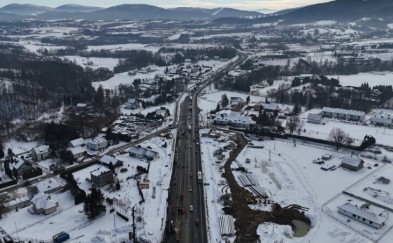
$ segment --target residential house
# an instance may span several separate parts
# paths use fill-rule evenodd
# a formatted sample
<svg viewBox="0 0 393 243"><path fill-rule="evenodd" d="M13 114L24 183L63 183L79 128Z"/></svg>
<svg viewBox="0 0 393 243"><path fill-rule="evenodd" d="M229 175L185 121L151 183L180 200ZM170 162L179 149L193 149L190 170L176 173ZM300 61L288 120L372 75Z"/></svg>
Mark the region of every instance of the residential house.
<svg viewBox="0 0 393 243"><path fill-rule="evenodd" d="M139 146L133 146L128 150L129 154L131 157L135 157L137 158L151 160L155 159L158 154L155 152Z"/></svg>
<svg viewBox="0 0 393 243"><path fill-rule="evenodd" d="M383 214L378 214L371 212L366 208L368 208L367 204L363 204L361 207L357 207L357 206L350 203L346 203L346 204L339 206L338 207L338 211L339 213L363 223L368 225L374 228L379 229L384 226L387 219L387 218L380 216Z"/></svg>
<svg viewBox="0 0 393 243"><path fill-rule="evenodd" d="M321 115L317 114L309 113L307 119L307 121L308 123L321 124L323 120L323 117Z"/></svg>
<svg viewBox="0 0 393 243"><path fill-rule="evenodd" d="M269 112L280 112L281 109L280 108L278 104L270 103L264 103L263 106L264 111Z"/></svg>
<svg viewBox="0 0 393 243"><path fill-rule="evenodd" d="M337 119L341 120L354 121L362 121L364 120L366 115L365 112L352 110L348 110L336 108L324 107L322 110L322 116L325 117Z"/></svg>
<svg viewBox="0 0 393 243"><path fill-rule="evenodd" d="M268 82L266 81L262 81L261 83L254 85L250 86L250 94L253 95L259 96L263 94L262 93L261 91L265 88L269 86Z"/></svg>
<svg viewBox="0 0 393 243"><path fill-rule="evenodd" d="M42 192L41 192L37 194L30 200L33 206L33 207L31 212L37 214L43 214L47 215L55 212L58 206L59 206L57 201L53 200L50 196Z"/></svg>
<svg viewBox="0 0 393 243"><path fill-rule="evenodd" d="M15 162L12 164L10 169L12 170L14 176L16 177L21 176L27 171L31 170L32 168L32 164L26 160L21 158L17 158Z"/></svg>
<svg viewBox="0 0 393 243"><path fill-rule="evenodd" d="M34 160L38 162L39 161L43 160L49 157L50 152L49 151L49 146L45 145L41 145L43 146L36 147L32 149L32 156Z"/></svg>
<svg viewBox="0 0 393 243"><path fill-rule="evenodd" d="M60 191L66 186L66 182L64 180L57 178L47 178L49 179L42 180L38 182L32 186L35 194L41 192L48 194Z"/></svg>
<svg viewBox="0 0 393 243"><path fill-rule="evenodd" d="M341 162L341 166L346 169L353 171L357 171L363 168L364 166L364 162L362 159L355 157L347 156L343 158Z"/></svg>
<svg viewBox="0 0 393 243"><path fill-rule="evenodd" d="M85 148L80 146L75 146L77 147L71 147L66 150L70 151L72 154L74 159L77 159L83 156L84 156L85 152L86 152Z"/></svg>
<svg viewBox="0 0 393 243"><path fill-rule="evenodd" d="M242 128L249 129L253 123L253 121L251 117L247 116L242 116L241 113L232 111L232 112L228 114L224 113L225 114L219 114L214 118L213 123L219 125L228 125L230 126Z"/></svg>
<svg viewBox="0 0 393 243"><path fill-rule="evenodd" d="M78 111L82 111L87 109L87 104L85 103L78 103L76 106L76 108Z"/></svg>
<svg viewBox="0 0 393 243"><path fill-rule="evenodd" d="M120 162L122 161L120 161L114 157L107 155L105 155L101 157L100 162L102 164L106 166L110 166L110 164L115 167L123 163Z"/></svg>
<svg viewBox="0 0 393 243"><path fill-rule="evenodd" d="M94 151L96 151L107 148L108 146L108 142L105 138L101 137L96 137L89 141L88 141L86 145L87 147L88 148Z"/></svg>
<svg viewBox="0 0 393 243"><path fill-rule="evenodd" d="M70 141L68 146L71 147L85 146L85 140L83 138L80 138Z"/></svg>
<svg viewBox="0 0 393 243"><path fill-rule="evenodd" d="M132 110L140 108L140 102L136 99L131 99L133 98L129 99L128 100L126 104L125 109L129 109Z"/></svg>
<svg viewBox="0 0 393 243"><path fill-rule="evenodd" d="M241 105L242 105L246 102L240 97L230 97L230 99L229 103L231 107Z"/></svg>
<svg viewBox="0 0 393 243"><path fill-rule="evenodd" d="M155 111L156 116L162 116L164 119L167 115L167 110L165 108L161 108L156 110Z"/></svg>
<svg viewBox="0 0 393 243"><path fill-rule="evenodd" d="M380 126L392 127L393 125L393 115L389 114L390 113L387 113L383 114L379 114L373 115L370 119L371 124L375 125Z"/></svg>
<svg viewBox="0 0 393 243"><path fill-rule="evenodd" d="M98 187L101 187L111 183L113 183L114 179L112 170L109 169L109 168L102 166L90 172L92 184Z"/></svg>

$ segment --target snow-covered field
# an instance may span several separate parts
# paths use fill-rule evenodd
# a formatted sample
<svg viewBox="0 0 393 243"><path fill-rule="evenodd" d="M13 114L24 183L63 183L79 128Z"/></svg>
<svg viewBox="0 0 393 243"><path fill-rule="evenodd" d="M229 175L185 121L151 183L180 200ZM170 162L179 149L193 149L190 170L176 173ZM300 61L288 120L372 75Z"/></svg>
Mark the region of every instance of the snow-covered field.
<svg viewBox="0 0 393 243"><path fill-rule="evenodd" d="M304 126L305 132L302 132L301 135L316 138L323 139L327 140L332 129L335 128L340 128L348 133L351 137L355 139L354 145L360 145L366 135L371 135L376 139L376 143L391 146L393 146L393 129L382 127L378 127L371 125L362 125L351 122L340 121L333 119L328 119L324 118L325 125L319 124L307 123L307 115L310 113L319 113L321 109L314 109L306 112L300 115L300 116L304 122Z"/></svg>
<svg viewBox="0 0 393 243"><path fill-rule="evenodd" d="M101 68L108 68L108 69L113 71L114 67L119 63L119 59L115 58L103 58L91 57L71 56L66 56L64 57L68 59L83 67L89 67L93 69Z"/></svg>
<svg viewBox="0 0 393 243"><path fill-rule="evenodd" d="M261 187L265 189L270 199L283 205L298 204L310 209L305 214L310 217L313 227L305 237L300 238L292 237L291 230L286 227L276 226L276 234L272 233L272 224L261 225L258 229L262 242L319 242L323 243L340 242L371 242L365 238L359 235L351 229L341 224L337 227L338 222L332 219L321 211L322 206L328 201L356 182L375 171L379 167L374 167L375 161L366 160L365 168L357 172L350 172L341 168L331 171L321 170L321 166L311 162L327 153L332 155L333 159L326 163L339 166L341 159L346 155L339 152L325 150L323 146L314 146L298 143L295 148L292 141L285 141L276 140L263 142L253 141L254 145L265 146L261 149L246 147L236 160L258 179ZM210 185L206 187L209 221L209 225L213 239L218 238L217 219L222 213L221 206L216 201L224 192L226 182L220 176L220 168L223 164L216 164L215 159L212 155L213 151L224 144L209 138L203 138L201 143L203 154L203 160L205 179ZM270 210L263 203L252 206L264 210ZM245 163L246 158L250 159L251 163ZM212 189L211 185L220 185ZM236 171L235 177L241 173Z"/></svg>
<svg viewBox="0 0 393 243"><path fill-rule="evenodd" d="M349 86L360 87L362 83L367 83L372 87L378 85L393 85L393 73L389 72L373 72L369 73L361 73L353 75L329 76L329 78L338 78L342 86Z"/></svg>
<svg viewBox="0 0 393 243"><path fill-rule="evenodd" d="M131 50L144 50L154 52L152 53L158 52L158 50L162 47L155 45L149 45L137 43L130 43L128 44L119 44L109 45L89 46L87 47L87 51L98 50L109 50L113 51L120 50L118 51Z"/></svg>

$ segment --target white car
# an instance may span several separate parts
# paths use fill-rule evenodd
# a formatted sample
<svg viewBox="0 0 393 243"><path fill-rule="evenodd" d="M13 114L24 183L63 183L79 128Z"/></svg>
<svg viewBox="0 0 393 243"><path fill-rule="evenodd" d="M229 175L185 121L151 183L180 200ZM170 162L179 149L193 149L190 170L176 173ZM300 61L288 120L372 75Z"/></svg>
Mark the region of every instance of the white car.
<svg viewBox="0 0 393 243"><path fill-rule="evenodd" d="M190 206L190 210L192 213L193 209L193 206L191 204Z"/></svg>

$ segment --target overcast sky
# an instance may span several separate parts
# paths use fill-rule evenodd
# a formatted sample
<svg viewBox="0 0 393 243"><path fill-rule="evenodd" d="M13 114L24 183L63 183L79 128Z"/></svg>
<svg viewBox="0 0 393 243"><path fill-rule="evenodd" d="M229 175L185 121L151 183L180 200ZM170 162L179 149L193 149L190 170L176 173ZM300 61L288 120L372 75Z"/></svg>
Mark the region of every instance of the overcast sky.
<svg viewBox="0 0 393 243"><path fill-rule="evenodd" d="M323 2L327 2L330 0L78 0L33 0L0 0L0 7L4 6L11 3L25 3L55 7L65 4L71 3L75 3L83 5L106 7L128 3L130 4L141 3L154 5L162 7L201 7L205 8L226 7L230 7L242 9L267 9L278 10L296 7Z"/></svg>

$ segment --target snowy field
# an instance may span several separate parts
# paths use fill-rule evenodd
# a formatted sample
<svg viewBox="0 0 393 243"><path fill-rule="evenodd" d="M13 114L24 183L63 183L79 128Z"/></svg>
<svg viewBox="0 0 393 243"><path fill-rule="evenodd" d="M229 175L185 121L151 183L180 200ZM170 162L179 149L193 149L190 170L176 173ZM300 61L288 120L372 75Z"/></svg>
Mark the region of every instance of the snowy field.
<svg viewBox="0 0 393 243"><path fill-rule="evenodd" d="M393 129L382 127L378 127L371 125L359 125L353 122L339 121L340 120L330 119L324 118L325 125L319 124L307 123L307 115L310 113L319 113L321 109L313 109L299 115L304 122L304 126L303 129L307 130L300 135L305 136L327 140L332 129L335 128L340 128L345 131L348 132L351 137L355 139L354 145L360 145L363 140L365 135L373 135L376 139L376 143L384 145L393 146Z"/></svg>
<svg viewBox="0 0 393 243"><path fill-rule="evenodd" d="M106 204L107 210L106 214L90 222L83 212L83 204L74 205L74 199L69 191L51 194L52 198L60 203L56 213L49 215L33 215L28 212L29 206L20 210L11 212L5 215L5 220L0 221L0 226L15 238L23 240L35 240L51 241L53 235L65 231L70 234L71 242L120 242L128 239L128 234L132 228L131 224L109 210L114 207L119 212L131 218L131 207L136 206L136 217L140 217L142 221L137 221L137 235L151 242L160 242L163 236L166 213L166 199L168 195L167 189L169 185L173 158L172 147L174 141L156 137L143 143L141 147L150 147L159 154L156 159L151 162L148 174L143 175L142 179L150 185L148 189L142 189L143 195L146 201L139 205L140 198L137 188L136 181L130 177L136 174L136 165L148 168L148 161L130 157L128 154L117 155L116 158L123 161L123 168L127 168L127 172L120 172L120 168L116 169L121 188L119 192L108 186L100 188L106 197L116 199L114 206ZM84 178L90 178L90 167L74 173L82 188L88 190L92 185ZM167 141L167 148L161 147Z"/></svg>
<svg viewBox="0 0 393 243"><path fill-rule="evenodd" d="M150 51L154 53L158 52L158 50L162 47L155 45L149 45L137 43L130 43L128 44L119 44L109 45L89 46L87 47L87 51L98 50L108 50L115 51L134 50L143 50Z"/></svg>
<svg viewBox="0 0 393 243"><path fill-rule="evenodd" d="M321 209L324 204L357 181L361 180L380 167L374 167L375 161L365 159L365 168L357 172L350 172L341 168L331 171L320 170L323 165L312 164L312 161L320 158L325 154L330 154L334 157L325 164L339 166L341 160L346 154L325 149L324 147L299 143L294 148L293 141L275 140L273 141L252 141L254 145L265 146L261 149L246 147L236 160L258 179L260 186L266 190L270 200L277 202L284 206L296 204L309 208L306 214L312 221L312 227L310 231L305 237L299 238L294 237L289 227L274 225L276 234L272 233L273 225L268 223L260 226L258 230L262 242L319 242L323 243L340 242L371 242L349 228L341 225L337 228L337 221L322 213ZM209 225L213 239L220 237L217 222L218 217L222 214L221 206L216 200L224 193L229 193L229 189L225 189L226 182L220 177L220 168L224 163L217 164L212 154L217 148L222 147L226 143L221 143L209 138L201 138L205 181L209 183L209 187L205 187L207 197L209 220ZM270 206L261 203L251 207L263 210L270 210ZM241 172L234 172L235 179ZM248 157L252 163L244 163ZM218 185L213 189L210 185ZM232 164L233 168L238 166Z"/></svg>
<svg viewBox="0 0 393 243"><path fill-rule="evenodd" d="M165 67L150 66L152 67L155 71L147 73L136 73L138 74L132 76L128 74L128 72L119 73L114 75L115 76L105 81L98 82L94 82L93 81L92 86L97 89L101 84L104 89L114 89L121 84L128 85L132 85L133 81L136 79L142 79L140 80L149 79L153 79L156 75L161 74L163 74L165 70Z"/></svg>
<svg viewBox="0 0 393 243"><path fill-rule="evenodd" d="M74 62L79 65L83 67L88 67L94 69L103 68L107 68L112 71L113 71L114 67L119 63L119 59L115 58L103 58L91 57L71 56L63 56L69 60Z"/></svg>
<svg viewBox="0 0 393 243"><path fill-rule="evenodd" d="M339 79L341 85L344 86L350 86L359 87L364 83L368 83L370 87L372 87L378 85L393 85L393 73L389 72L373 72L369 73L361 73L353 75L346 75L336 76L338 75L329 76L327 77L332 78Z"/></svg>

